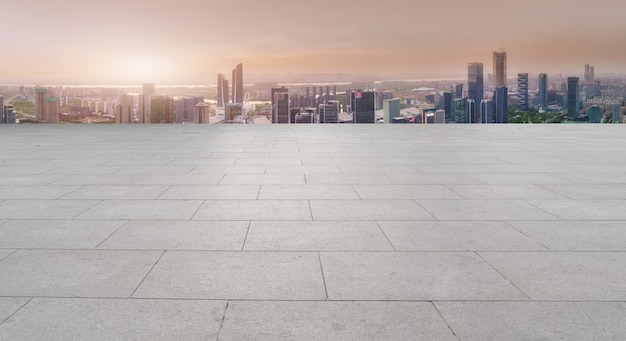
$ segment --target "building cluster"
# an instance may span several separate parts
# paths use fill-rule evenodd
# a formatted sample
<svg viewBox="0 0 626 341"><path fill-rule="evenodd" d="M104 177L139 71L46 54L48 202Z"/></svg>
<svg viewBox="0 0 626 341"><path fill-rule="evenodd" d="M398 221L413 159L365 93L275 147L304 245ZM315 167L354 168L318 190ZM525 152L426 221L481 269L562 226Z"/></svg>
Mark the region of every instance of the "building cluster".
<svg viewBox="0 0 626 341"><path fill-rule="evenodd" d="M0 96L0 124L15 124L16 122L16 117L15 108L11 105L4 105L4 100L3 96Z"/></svg>

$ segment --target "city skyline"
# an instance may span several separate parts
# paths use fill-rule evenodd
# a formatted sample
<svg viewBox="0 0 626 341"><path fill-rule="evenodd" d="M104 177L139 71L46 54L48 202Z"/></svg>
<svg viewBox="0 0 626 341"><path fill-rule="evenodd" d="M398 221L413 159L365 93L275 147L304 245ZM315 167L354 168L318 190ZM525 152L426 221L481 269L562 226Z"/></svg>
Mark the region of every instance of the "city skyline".
<svg viewBox="0 0 626 341"><path fill-rule="evenodd" d="M530 1L515 11L488 0L454 4L456 11L450 12L450 3L408 3L395 0L385 3L388 11L382 16L379 7L319 1L313 6L300 5L286 6L278 1L233 4L224 2L207 4L191 0L155 4L147 1L94 3L65 0L33 7L17 0L10 0L2 6L4 37L0 73L1 82L35 82L133 84L148 82L175 84L213 83L216 75L239 63L245 63L247 75L326 73L389 75L417 74L438 75L460 75L466 71L467 63L472 61L484 63L486 70L491 70L491 52L502 48L509 53L508 72L513 75L522 72L580 74L580 65L590 63L597 66L599 73L626 73L626 47L617 43L626 29L626 24L620 17L622 3L614 0L601 0L592 4ZM489 24L468 25L467 20L455 20L453 13L474 18L473 22ZM305 25L307 16L317 18L314 25ZM603 20L591 20L601 16Z"/></svg>

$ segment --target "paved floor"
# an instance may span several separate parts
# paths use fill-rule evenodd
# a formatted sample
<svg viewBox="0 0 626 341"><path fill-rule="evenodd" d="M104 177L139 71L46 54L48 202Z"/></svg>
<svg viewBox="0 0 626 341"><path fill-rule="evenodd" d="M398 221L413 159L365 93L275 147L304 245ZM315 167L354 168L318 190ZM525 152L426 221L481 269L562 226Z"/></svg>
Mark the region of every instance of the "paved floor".
<svg viewBox="0 0 626 341"><path fill-rule="evenodd" d="M0 340L134 339L167 340L626 340L626 125L531 125L363 126L343 125L289 126L117 126L20 125L0 127Z"/></svg>

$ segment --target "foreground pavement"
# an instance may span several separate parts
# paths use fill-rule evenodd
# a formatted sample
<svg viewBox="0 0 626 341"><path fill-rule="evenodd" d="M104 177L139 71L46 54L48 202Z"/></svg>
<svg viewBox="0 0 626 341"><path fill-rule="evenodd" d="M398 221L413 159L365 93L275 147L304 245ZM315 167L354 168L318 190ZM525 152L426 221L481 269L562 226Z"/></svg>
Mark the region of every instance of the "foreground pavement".
<svg viewBox="0 0 626 341"><path fill-rule="evenodd" d="M0 340L134 339L161 340L626 340L626 128L619 125L398 125L232 126L154 125L150 126L0 125Z"/></svg>

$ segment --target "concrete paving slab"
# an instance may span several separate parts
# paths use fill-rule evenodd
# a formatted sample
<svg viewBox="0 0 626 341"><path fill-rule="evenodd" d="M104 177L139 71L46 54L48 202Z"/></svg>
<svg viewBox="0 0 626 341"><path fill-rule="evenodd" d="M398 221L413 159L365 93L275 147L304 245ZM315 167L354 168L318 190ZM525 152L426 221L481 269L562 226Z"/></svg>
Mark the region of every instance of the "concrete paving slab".
<svg viewBox="0 0 626 341"><path fill-rule="evenodd" d="M626 220L626 200L528 200L529 203L565 220Z"/></svg>
<svg viewBox="0 0 626 341"><path fill-rule="evenodd" d="M535 240L546 246L551 250L568 251L626 251L626 221L560 221L556 222L536 221L511 221L509 224Z"/></svg>
<svg viewBox="0 0 626 341"><path fill-rule="evenodd" d="M69 185L81 185L79 186L88 185L130 185L137 181L143 177L142 175L121 175L117 174L105 175L86 175L77 174L69 176L63 176L63 178L56 181L51 184L54 185L60 185L64 186Z"/></svg>
<svg viewBox="0 0 626 341"><path fill-rule="evenodd" d="M448 185L449 188L463 197L472 200L477 200L510 199L508 200L525 199L562 200L567 198L566 196L558 194L551 190L538 185Z"/></svg>
<svg viewBox="0 0 626 341"><path fill-rule="evenodd" d="M172 186L159 197L159 199L177 199L175 200L206 199L248 199L252 200L257 199L260 190L260 186L254 185L224 185L202 186Z"/></svg>
<svg viewBox="0 0 626 341"><path fill-rule="evenodd" d="M270 302L230 301L220 336L221 340L352 340L457 340L431 304L422 302Z"/></svg>
<svg viewBox="0 0 626 341"><path fill-rule="evenodd" d="M134 220L129 222L98 247L102 249L124 249L147 250L241 250L248 230L249 222L243 221L159 221L140 221Z"/></svg>
<svg viewBox="0 0 626 341"><path fill-rule="evenodd" d="M199 200L105 200L82 214L78 215L75 219L89 219L104 220L111 219L146 220L190 220L203 202Z"/></svg>
<svg viewBox="0 0 626 341"><path fill-rule="evenodd" d="M306 174L306 183L312 185L345 185L368 184L394 184L388 176L381 174Z"/></svg>
<svg viewBox="0 0 626 341"><path fill-rule="evenodd" d="M296 251L393 251L392 247L376 223L371 221L355 221L351 222L339 221L253 221L250 226L244 250Z"/></svg>
<svg viewBox="0 0 626 341"><path fill-rule="evenodd" d="M335 165L268 165L266 171L267 174L341 174L342 172L339 166Z"/></svg>
<svg viewBox="0 0 626 341"><path fill-rule="evenodd" d="M10 255L16 251L17 250L5 249L0 249L0 261L6 258Z"/></svg>
<svg viewBox="0 0 626 341"><path fill-rule="evenodd" d="M101 202L98 200L6 200L0 203L0 219L71 219L84 212Z"/></svg>
<svg viewBox="0 0 626 341"><path fill-rule="evenodd" d="M462 197L443 185L352 185L362 200L363 199L387 199L391 200L402 199L462 199Z"/></svg>
<svg viewBox="0 0 626 341"><path fill-rule="evenodd" d="M277 166L295 166L303 164L301 158L277 158L273 159L271 158L269 159L237 159L235 163L238 166L261 165L270 166L268 165ZM219 159L213 159L216 160L221 160Z"/></svg>
<svg viewBox="0 0 626 341"><path fill-rule="evenodd" d="M226 174L220 182L220 185L290 185L302 185L306 184L304 174Z"/></svg>
<svg viewBox="0 0 626 341"><path fill-rule="evenodd" d="M292 220L311 220L311 213L308 201L304 200L223 200L206 200L194 215L192 220Z"/></svg>
<svg viewBox="0 0 626 341"><path fill-rule="evenodd" d="M350 185L262 185L258 197L260 199L341 199L361 199Z"/></svg>
<svg viewBox="0 0 626 341"><path fill-rule="evenodd" d="M125 223L125 221L114 220L100 221L51 220L13 220L0 226L0 248L31 249L89 249L94 248L102 242Z"/></svg>
<svg viewBox="0 0 626 341"><path fill-rule="evenodd" d="M311 210L314 220L434 220L433 216L425 210L413 200L310 200Z"/></svg>
<svg viewBox="0 0 626 341"><path fill-rule="evenodd" d="M225 165L232 165L241 160L235 159L220 159L198 158L189 158L191 159L176 158L167 164L172 166L177 165L188 165L197 166L204 165L208 166Z"/></svg>
<svg viewBox="0 0 626 341"><path fill-rule="evenodd" d="M392 180L394 184L401 185L440 185L463 184L482 184L484 183L466 174L445 173L439 174L423 174L425 173L409 174L409 175L400 173L398 174L390 174L387 176Z"/></svg>
<svg viewBox="0 0 626 341"><path fill-rule="evenodd" d="M486 221L491 220L535 220L539 219L546 220L558 220L560 218L525 202L520 200L418 200L418 203L438 220L482 220Z"/></svg>
<svg viewBox="0 0 626 341"><path fill-rule="evenodd" d="M563 179L569 181L569 183L584 184L615 184L622 185L626 184L626 174L622 173L610 174L612 173L605 173L601 174L595 173L563 173L558 175L558 177ZM597 159L593 161L597 161Z"/></svg>
<svg viewBox="0 0 626 341"><path fill-rule="evenodd" d="M103 165L108 166L158 166L173 165L174 158L140 158L136 159L114 159L106 161Z"/></svg>
<svg viewBox="0 0 626 341"><path fill-rule="evenodd" d="M23 166L7 166L0 164L0 176L21 175L32 175L41 174L50 171L56 167L44 165L30 166L25 165Z"/></svg>
<svg viewBox="0 0 626 341"><path fill-rule="evenodd" d="M590 185L573 184L569 185L546 185L545 187L555 192L559 193L568 198L576 200L600 200L613 199L617 200L626 198L626 184L596 184Z"/></svg>
<svg viewBox="0 0 626 341"><path fill-rule="evenodd" d="M534 300L594 301L626 301L626 252L534 252L530 253L508 252L488 252L479 254L521 290Z"/></svg>
<svg viewBox="0 0 626 341"><path fill-rule="evenodd" d="M379 221L378 223L397 251L534 251L546 251L545 247L503 222L487 221Z"/></svg>
<svg viewBox="0 0 626 341"><path fill-rule="evenodd" d="M153 251L118 251L80 250L20 250L0 262L0 296L43 296L66 297L129 297L134 291L163 252Z"/></svg>
<svg viewBox="0 0 626 341"><path fill-rule="evenodd" d="M316 157L310 157L302 158L302 164L307 165L334 165L338 166L355 165L373 165L369 160L360 158L347 158L335 159L328 157L324 157L320 158Z"/></svg>
<svg viewBox="0 0 626 341"><path fill-rule="evenodd" d="M108 175L113 174L122 169L122 167L118 166L105 166L99 165L97 166L66 166L60 167L47 171L46 174L59 174L74 175L72 174L81 175Z"/></svg>
<svg viewBox="0 0 626 341"><path fill-rule="evenodd" d="M136 185L217 185L224 176L224 174L179 174L177 175L148 175L142 176L137 180L132 183Z"/></svg>
<svg viewBox="0 0 626 341"><path fill-rule="evenodd" d="M273 252L212 252L168 251L150 273L133 297L154 298L224 299L296 300L322 300L326 297L317 253Z"/></svg>
<svg viewBox="0 0 626 341"><path fill-rule="evenodd" d="M144 165L142 166L126 166L121 168L116 174L138 174L161 175L180 175L187 174L194 169L194 166L188 165L170 165L162 166Z"/></svg>
<svg viewBox="0 0 626 341"><path fill-rule="evenodd" d="M329 299L334 300L523 300L527 297L514 287L474 253L466 253L458 252L450 253L364 252L343 253L341 252L320 253Z"/></svg>
<svg viewBox="0 0 626 341"><path fill-rule="evenodd" d="M25 305L30 299L28 298L18 298L4 297L0 297L0 327L3 322ZM0 338L4 339L2 332L0 330Z"/></svg>
<svg viewBox="0 0 626 341"><path fill-rule="evenodd" d="M259 164L255 165L204 165L196 166L189 174L212 174L210 173L219 174L264 174L267 166L263 164Z"/></svg>
<svg viewBox="0 0 626 341"><path fill-rule="evenodd" d="M421 173L430 173L434 174L449 173L457 173L461 174L472 173L499 173L499 171L494 169L490 166L484 165L469 164L463 165L450 165L428 164L418 164L410 166L415 169Z"/></svg>
<svg viewBox="0 0 626 341"><path fill-rule="evenodd" d="M468 175L476 179L485 184L496 185L527 185L558 184L570 184L572 182L557 176L543 173L522 173L518 174L500 173L502 174L494 173L472 173Z"/></svg>
<svg viewBox="0 0 626 341"><path fill-rule="evenodd" d="M0 186L28 186L47 185L59 180L67 177L67 175L51 175L43 174L41 175L14 175L10 176L0 177ZM68 185L80 185L75 183L71 183Z"/></svg>
<svg viewBox="0 0 626 341"><path fill-rule="evenodd" d="M62 197L62 199L112 199L156 199L170 187L166 186L132 186L128 185L122 186L117 186L112 185L108 186L85 186Z"/></svg>
<svg viewBox="0 0 626 341"><path fill-rule="evenodd" d="M340 170L344 173L351 174L402 174L408 177L418 175L419 171L412 167L407 165L371 165L367 167L363 167L362 165L342 165Z"/></svg>
<svg viewBox="0 0 626 341"><path fill-rule="evenodd" d="M72 192L80 188L80 186L0 186L0 199L15 199L19 200L38 199L57 199L64 195Z"/></svg>
<svg viewBox="0 0 626 341"><path fill-rule="evenodd" d="M435 302L435 304L452 329L460 340L591 340L619 340L626 339L626 329L623 322L626 318L626 303L620 302Z"/></svg>
<svg viewBox="0 0 626 341"><path fill-rule="evenodd" d="M225 305L225 301L200 301L109 299L43 298L35 298L4 324L0 326L0 339L13 340L72 340L76 339L105 340L213 340L217 338Z"/></svg>

